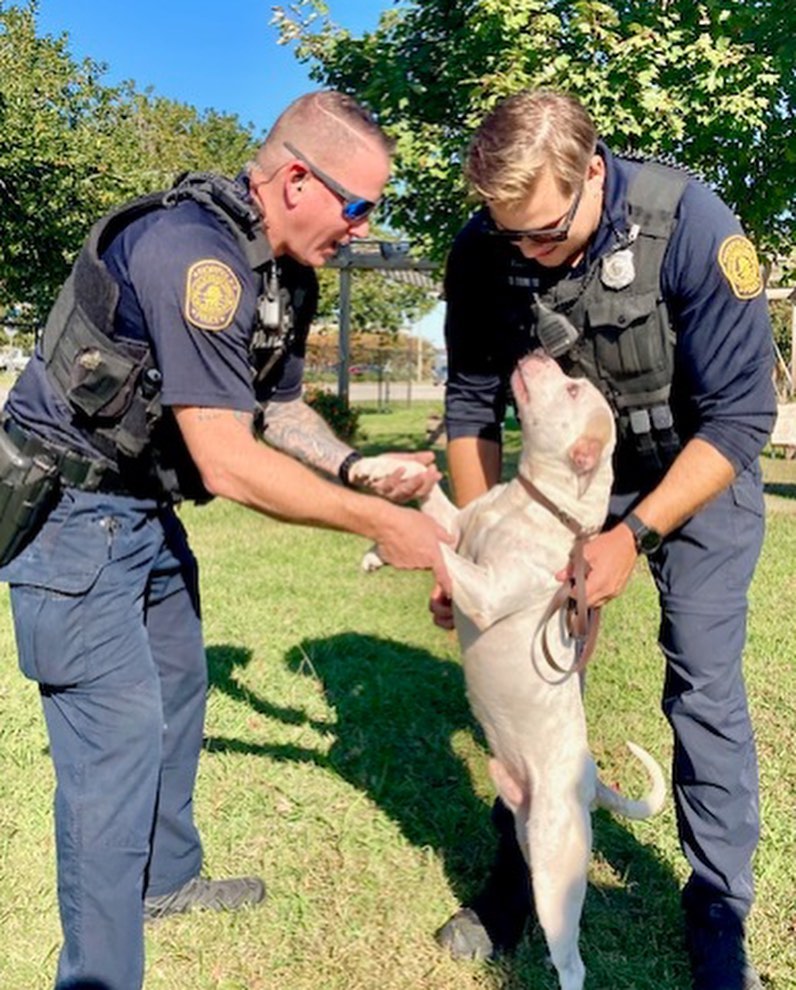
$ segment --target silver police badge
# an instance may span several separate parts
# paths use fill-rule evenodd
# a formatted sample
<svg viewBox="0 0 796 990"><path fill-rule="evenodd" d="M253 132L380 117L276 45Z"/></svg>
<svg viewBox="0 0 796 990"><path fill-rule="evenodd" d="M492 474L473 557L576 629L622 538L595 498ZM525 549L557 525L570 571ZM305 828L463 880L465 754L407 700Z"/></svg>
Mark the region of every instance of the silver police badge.
<svg viewBox="0 0 796 990"><path fill-rule="evenodd" d="M619 290L631 284L636 276L632 248L625 247L621 249L603 257L601 265L601 281L608 289Z"/></svg>
<svg viewBox="0 0 796 990"><path fill-rule="evenodd" d="M624 244L618 249L603 257L601 264L601 281L608 289L619 290L631 284L636 276L633 253L631 247L637 237L640 230L639 225L632 225Z"/></svg>

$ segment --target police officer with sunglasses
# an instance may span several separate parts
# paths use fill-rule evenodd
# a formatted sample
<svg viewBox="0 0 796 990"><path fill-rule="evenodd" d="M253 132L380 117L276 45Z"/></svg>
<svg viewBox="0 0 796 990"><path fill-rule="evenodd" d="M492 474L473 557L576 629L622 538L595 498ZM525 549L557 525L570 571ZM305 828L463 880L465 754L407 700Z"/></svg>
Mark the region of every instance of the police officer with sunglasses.
<svg viewBox="0 0 796 990"><path fill-rule="evenodd" d="M674 732L673 788L681 848L691 870L682 897L694 990L756 990L762 985L745 952L745 922L753 900L752 860L759 834L757 763L742 670L748 590L763 539L763 492L758 458L775 420L776 406L771 377L773 358L767 306L755 252L730 210L710 189L681 170L613 155L597 137L593 123L579 102L560 92L524 91L506 99L485 119L472 140L465 174L484 206L456 237L446 271L448 375L446 406L449 466L457 500L463 506L500 480L501 426L509 399L508 378L518 358L531 349L544 348L570 374L590 377L615 410L618 440L614 461L615 481L606 529L586 546L589 603L599 606L621 594L640 554L646 554L662 608L658 640L666 662L662 708ZM531 912L527 875L509 810L498 801L492 814L500 835L495 864L482 890L443 926L437 937L458 958L488 956L516 948ZM450 602L440 589L431 600L437 623L451 625Z"/></svg>
<svg viewBox="0 0 796 990"><path fill-rule="evenodd" d="M430 452L410 456L428 469L408 480L400 467L365 493L355 490L359 457L301 399L305 343L318 295L314 270L354 237L363 236L389 174L391 145L371 117L350 98L329 90L302 97L283 111L247 169L235 180L208 173L187 173L170 188L123 205L94 226L51 312L42 341L6 401L0 432L0 577L9 582L20 667L39 687L57 779L55 810L59 905L64 938L55 978L56 988L92 987L98 990L141 990L144 971L143 922L198 908L233 909L261 902L266 890L257 876L213 880L202 875L202 844L194 821L192 799L203 733L207 673L200 618L197 565L173 506L181 500L222 496L282 520L361 534L380 545L382 556L400 568L430 568L447 583L437 542L444 534L418 511L395 504L424 494L439 477Z"/></svg>

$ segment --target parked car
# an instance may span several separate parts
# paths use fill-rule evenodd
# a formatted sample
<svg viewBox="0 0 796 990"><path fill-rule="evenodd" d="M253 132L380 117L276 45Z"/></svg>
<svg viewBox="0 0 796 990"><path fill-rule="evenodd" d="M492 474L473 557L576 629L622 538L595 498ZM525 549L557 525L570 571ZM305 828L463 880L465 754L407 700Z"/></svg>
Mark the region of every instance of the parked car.
<svg viewBox="0 0 796 990"><path fill-rule="evenodd" d="M22 371L28 362L30 355L26 354L20 347L11 347L0 352L0 370L18 373Z"/></svg>

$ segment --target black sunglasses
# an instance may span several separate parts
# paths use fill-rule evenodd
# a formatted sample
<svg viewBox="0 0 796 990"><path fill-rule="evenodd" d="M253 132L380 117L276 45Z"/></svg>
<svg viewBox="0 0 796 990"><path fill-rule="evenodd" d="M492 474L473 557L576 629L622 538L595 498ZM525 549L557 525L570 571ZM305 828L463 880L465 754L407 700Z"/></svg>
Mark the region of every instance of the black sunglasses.
<svg viewBox="0 0 796 990"><path fill-rule="evenodd" d="M371 201L355 195L322 170L317 167L301 152L293 145L285 140L284 146L291 154L305 165L310 173L343 201L342 213L345 220L353 224L363 222L377 206L377 201Z"/></svg>
<svg viewBox="0 0 796 990"><path fill-rule="evenodd" d="M528 240L537 244L561 243L567 239L584 190L582 184L565 216L562 223L554 227L523 229L507 229L498 227L489 213L484 219L485 230L488 234L513 241Z"/></svg>

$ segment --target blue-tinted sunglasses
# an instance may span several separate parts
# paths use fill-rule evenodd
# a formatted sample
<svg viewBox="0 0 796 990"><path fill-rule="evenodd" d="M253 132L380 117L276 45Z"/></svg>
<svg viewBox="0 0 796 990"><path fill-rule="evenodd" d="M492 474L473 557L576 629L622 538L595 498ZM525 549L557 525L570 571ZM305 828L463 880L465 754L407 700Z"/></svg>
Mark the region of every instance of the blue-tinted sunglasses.
<svg viewBox="0 0 796 990"><path fill-rule="evenodd" d="M302 162L310 173L343 201L342 213L345 220L352 224L362 223L377 206L377 201L371 201L355 195L322 170L317 167L301 152L293 145L285 140L284 146L293 156Z"/></svg>

